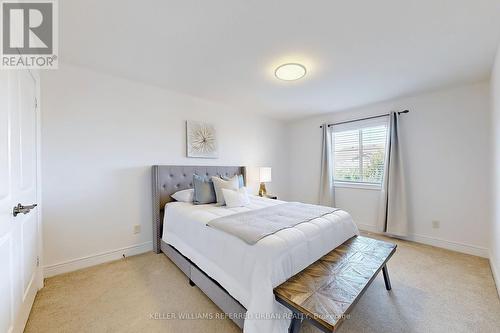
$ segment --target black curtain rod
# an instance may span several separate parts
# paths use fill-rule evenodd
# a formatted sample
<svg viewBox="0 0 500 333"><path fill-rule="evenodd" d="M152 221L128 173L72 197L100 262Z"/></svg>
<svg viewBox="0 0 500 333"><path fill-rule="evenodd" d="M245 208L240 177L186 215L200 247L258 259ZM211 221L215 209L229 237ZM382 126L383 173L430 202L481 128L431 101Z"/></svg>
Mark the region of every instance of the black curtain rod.
<svg viewBox="0 0 500 333"><path fill-rule="evenodd" d="M374 116L363 118L346 121L336 123L328 124L326 125L329 127L333 126L338 125L355 122L359 121L373 119L388 116L391 114L389 113L387 114L386 114ZM409 110L406 110L398 112L398 114L402 114L409 113ZM320 128L324 127L321 124Z"/></svg>

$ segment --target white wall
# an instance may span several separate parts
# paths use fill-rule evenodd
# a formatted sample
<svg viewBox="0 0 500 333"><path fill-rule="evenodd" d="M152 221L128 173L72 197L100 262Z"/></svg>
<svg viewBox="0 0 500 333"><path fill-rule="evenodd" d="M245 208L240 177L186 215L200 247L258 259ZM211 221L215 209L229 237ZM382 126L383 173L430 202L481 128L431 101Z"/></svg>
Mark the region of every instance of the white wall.
<svg viewBox="0 0 500 333"><path fill-rule="evenodd" d="M115 258L127 253L151 248L151 223L150 164L169 164L273 166L273 180L269 189L283 198L317 203L321 134L319 124L384 113L391 110L411 109L411 113L404 116L403 128L409 185L409 206L412 238L423 242L480 255L487 255L490 216L489 175L490 148L489 84L480 83L296 121L286 124L262 116L242 114L227 107L181 94L68 65L62 65L59 70L44 72L42 76L42 151L44 262L50 275ZM217 126L220 144L220 158L215 160L189 159L185 157L185 123L187 119L212 121ZM373 230L378 207L379 191L344 188L336 190L338 206L351 212L360 228ZM134 224L141 224L142 232L136 236L132 233ZM491 242L498 244L498 222ZM432 229L431 220L441 221L440 229ZM497 128L500 128L500 113L497 108ZM496 149L500 164L500 148ZM497 245L495 254L499 258Z"/></svg>
<svg viewBox="0 0 500 333"><path fill-rule="evenodd" d="M119 257L122 252L133 253L151 248L152 235L150 166L156 164L222 165L273 166L273 181L269 186L270 191L283 198L287 191L287 152L282 145L286 138L286 125L262 116L243 114L224 106L157 88L63 64L59 70L44 72L42 79L42 151L44 264L49 275ZM193 159L185 157L185 120L213 121L218 132L220 157L216 159ZM140 223L142 232L134 236L132 227ZM97 258L68 262L96 254L103 254ZM113 252L109 251L129 247L133 248Z"/></svg>
<svg viewBox="0 0 500 333"><path fill-rule="evenodd" d="M290 199L316 203L318 198L321 139L320 124L385 113L389 111L409 109L410 113L402 117L402 142L404 146L407 176L411 239L452 249L484 256L488 256L490 207L489 185L490 137L489 112L489 83L479 83L387 102L341 112L299 120L289 124L289 140L292 148L289 155L291 180L290 185ZM373 230L378 212L379 191L347 188L336 188L337 206L349 211L361 229ZM432 220L440 221L440 229L432 229Z"/></svg>
<svg viewBox="0 0 500 333"><path fill-rule="evenodd" d="M492 269L496 282L498 291L500 296L500 47L496 57L495 65L492 72L491 81L491 96L493 135L493 151L494 155L493 172L493 214L491 230L491 242L490 261Z"/></svg>

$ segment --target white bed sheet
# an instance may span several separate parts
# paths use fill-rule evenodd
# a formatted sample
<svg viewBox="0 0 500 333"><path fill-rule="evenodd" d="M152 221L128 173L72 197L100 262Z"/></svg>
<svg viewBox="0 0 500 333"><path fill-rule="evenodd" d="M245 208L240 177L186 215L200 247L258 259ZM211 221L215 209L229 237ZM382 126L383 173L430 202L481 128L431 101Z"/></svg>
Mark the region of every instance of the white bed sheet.
<svg viewBox="0 0 500 333"><path fill-rule="evenodd" d="M250 195L250 204L246 207L229 208L212 205L194 205L190 203L172 202L166 205L162 240L173 246L192 261L207 274L218 282L248 310L244 328L244 333L286 332L290 321L285 316L290 312L274 300L273 289L345 241L359 232L350 215L346 212L341 210L278 232L263 239L254 245L250 245L236 237L219 230L206 226L207 222L218 217L278 204L284 202Z"/></svg>

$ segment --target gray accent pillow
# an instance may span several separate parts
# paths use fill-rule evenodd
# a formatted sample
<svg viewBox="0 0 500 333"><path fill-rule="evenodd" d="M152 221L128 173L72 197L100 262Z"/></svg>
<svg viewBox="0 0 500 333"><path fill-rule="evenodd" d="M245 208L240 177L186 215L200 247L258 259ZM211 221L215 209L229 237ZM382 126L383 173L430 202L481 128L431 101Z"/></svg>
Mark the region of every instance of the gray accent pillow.
<svg viewBox="0 0 500 333"><path fill-rule="evenodd" d="M216 203L216 198L213 181L206 176L193 175L193 183L194 193L193 204L197 205L202 204Z"/></svg>
<svg viewBox="0 0 500 333"><path fill-rule="evenodd" d="M223 188L231 190L237 190L240 188L239 185L239 180L238 175L235 175L235 176L227 180L221 178L213 175L212 179L215 190L217 202L217 205L220 206L225 205L225 201L224 196L222 190Z"/></svg>

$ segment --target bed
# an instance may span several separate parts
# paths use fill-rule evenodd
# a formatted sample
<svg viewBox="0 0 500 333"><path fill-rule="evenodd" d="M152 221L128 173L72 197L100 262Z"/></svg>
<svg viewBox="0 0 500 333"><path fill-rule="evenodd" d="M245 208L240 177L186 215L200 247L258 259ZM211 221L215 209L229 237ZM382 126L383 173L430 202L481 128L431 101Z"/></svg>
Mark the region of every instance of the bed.
<svg viewBox="0 0 500 333"><path fill-rule="evenodd" d="M217 217L279 205L283 201L251 196L249 206L235 208L217 207L213 204L205 205L197 205L173 201L170 196L176 191L192 187L192 174L212 176L219 175L230 177L237 174L245 175L245 167L169 166L153 166L152 171L153 195L153 217L154 248L157 253L163 252L185 273L191 283L196 285L210 298L239 326L247 333L260 332L286 332L290 323L290 311L276 301L273 293L273 289L318 260L324 255L359 233L349 214L341 210L337 211L287 229L281 230L260 240L255 245L250 245L235 237L220 230L208 227L207 223Z"/></svg>

